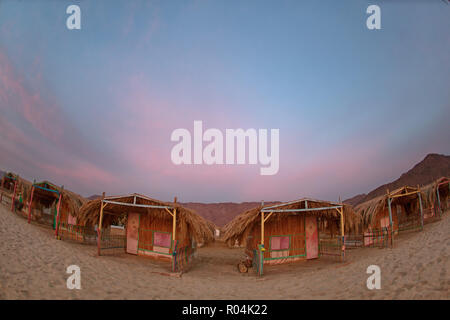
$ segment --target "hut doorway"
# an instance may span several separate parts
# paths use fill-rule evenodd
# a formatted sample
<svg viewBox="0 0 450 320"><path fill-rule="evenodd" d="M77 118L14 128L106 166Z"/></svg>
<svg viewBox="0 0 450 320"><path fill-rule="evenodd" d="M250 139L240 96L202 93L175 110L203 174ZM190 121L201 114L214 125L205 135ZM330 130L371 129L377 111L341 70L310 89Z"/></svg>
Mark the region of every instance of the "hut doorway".
<svg viewBox="0 0 450 320"><path fill-rule="evenodd" d="M317 217L315 216L306 216L305 219L306 246L306 259L313 259L318 258L319 254L318 231Z"/></svg>
<svg viewBox="0 0 450 320"><path fill-rule="evenodd" d="M140 219L140 215L137 213L129 213L127 223L127 253L133 254L137 255L138 247L139 225Z"/></svg>

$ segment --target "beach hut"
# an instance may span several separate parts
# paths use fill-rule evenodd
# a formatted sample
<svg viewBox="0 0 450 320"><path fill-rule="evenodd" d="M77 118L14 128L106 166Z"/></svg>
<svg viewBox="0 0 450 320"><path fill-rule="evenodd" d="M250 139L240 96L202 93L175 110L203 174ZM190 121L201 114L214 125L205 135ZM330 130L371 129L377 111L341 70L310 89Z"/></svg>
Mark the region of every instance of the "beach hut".
<svg viewBox="0 0 450 320"><path fill-rule="evenodd" d="M59 239L60 233L66 236L75 230L67 230L67 225L77 225L77 216L79 208L87 201L84 198L74 193L64 189L64 187L59 187L52 183L47 181L43 181L41 182L32 184L28 202L28 222L35 221L42 224L51 225L55 232L55 234ZM76 234L72 236L76 239Z"/></svg>
<svg viewBox="0 0 450 320"><path fill-rule="evenodd" d="M364 228L364 245L369 246L376 245L387 246L388 244L393 245L393 235L397 235L399 232L423 229L423 213L425 197L418 186L416 187L405 186L390 192L388 189L386 195L379 196L356 206L355 211L362 217Z"/></svg>
<svg viewBox="0 0 450 320"><path fill-rule="evenodd" d="M423 190L426 196L428 203L428 207L424 216L425 221L440 219L443 213L448 209L448 205L450 190L450 179L447 177L441 177L432 183L424 187Z"/></svg>
<svg viewBox="0 0 450 320"><path fill-rule="evenodd" d="M11 211L13 211L15 197L16 197L19 181L18 176L10 172L6 172L8 173L5 173L1 180L0 201L0 203L4 203L2 202L6 200L6 198L4 198L4 194L10 199L10 203Z"/></svg>
<svg viewBox="0 0 450 320"><path fill-rule="evenodd" d="M358 224L358 219L351 206L342 204L319 200L304 198L299 200L267 206L262 205L244 212L240 214L224 227L224 240L231 246L241 245L245 247L246 261L241 262L247 266L254 266L258 274L263 275L263 265L278 264L302 260L316 259L320 256L334 256L343 261L345 254L345 247L343 243L346 226L346 219L351 227Z"/></svg>
<svg viewBox="0 0 450 320"><path fill-rule="evenodd" d="M17 201L21 195L24 202L28 195L31 188L31 182L28 181L11 172L7 172L3 177L1 181L0 196L0 204L4 203L10 206L11 211L15 211L14 208L14 203L16 199Z"/></svg>
<svg viewBox="0 0 450 320"><path fill-rule="evenodd" d="M135 193L127 195L102 197L88 202L80 210L80 220L89 225L97 224L98 236L97 247L98 255L106 254L112 250L137 255L149 257L166 261L170 263L172 271L184 271L195 256L197 245L206 243L214 240L213 225L192 211L178 204L176 200L171 204ZM113 234L109 226L122 223L125 227L125 235Z"/></svg>

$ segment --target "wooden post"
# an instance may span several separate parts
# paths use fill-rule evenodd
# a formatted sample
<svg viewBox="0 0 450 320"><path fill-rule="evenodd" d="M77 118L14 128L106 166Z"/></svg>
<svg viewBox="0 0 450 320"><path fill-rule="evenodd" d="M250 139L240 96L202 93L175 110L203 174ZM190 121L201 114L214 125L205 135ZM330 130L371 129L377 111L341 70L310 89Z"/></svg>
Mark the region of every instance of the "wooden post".
<svg viewBox="0 0 450 320"><path fill-rule="evenodd" d="M100 209L99 222L97 228L97 246L98 256L102 255L101 254L100 250L101 238L101 230L102 226L103 214L104 206L103 201L105 197L105 191L104 193L103 191L100 205Z"/></svg>
<svg viewBox="0 0 450 320"><path fill-rule="evenodd" d="M389 219L390 229L391 243L391 247L393 247L393 235L394 237L393 228L392 209L391 206L391 200L389 192L389 190L387 190L388 196L388 203Z"/></svg>
<svg viewBox="0 0 450 320"><path fill-rule="evenodd" d="M55 232L55 237L58 237L59 219L60 215L60 211L62 199L62 190L61 193L59 195L57 209L56 219Z"/></svg>
<svg viewBox="0 0 450 320"><path fill-rule="evenodd" d="M264 212L261 212L261 245L265 246L264 245Z"/></svg>
<svg viewBox="0 0 450 320"><path fill-rule="evenodd" d="M172 233L173 239L175 242L176 236L176 208L174 208L173 211L173 231ZM177 202L177 197L174 197L174 204L178 203Z"/></svg>
<svg viewBox="0 0 450 320"><path fill-rule="evenodd" d="M31 191L29 204L28 213L28 223L32 222L31 221L31 217L32 203L34 191L34 186L33 184Z"/></svg>
<svg viewBox="0 0 450 320"><path fill-rule="evenodd" d="M341 207L339 213L340 211L340 217L341 233L342 245L341 249L342 251L341 260L344 261L345 257L345 230L344 225L345 221L344 220L343 207Z"/></svg>
<svg viewBox="0 0 450 320"><path fill-rule="evenodd" d="M11 209L11 211L15 212L13 211L15 211L14 204L15 198L17 187L17 182L18 182L16 178L14 185L14 190L12 198Z"/></svg>
<svg viewBox="0 0 450 320"><path fill-rule="evenodd" d="M421 197L421 194L419 186L418 187L418 196L420 212L421 220L421 228L423 231L424 222L423 209Z"/></svg>
<svg viewBox="0 0 450 320"><path fill-rule="evenodd" d="M173 212L173 239L175 242L176 236L176 210L174 207Z"/></svg>

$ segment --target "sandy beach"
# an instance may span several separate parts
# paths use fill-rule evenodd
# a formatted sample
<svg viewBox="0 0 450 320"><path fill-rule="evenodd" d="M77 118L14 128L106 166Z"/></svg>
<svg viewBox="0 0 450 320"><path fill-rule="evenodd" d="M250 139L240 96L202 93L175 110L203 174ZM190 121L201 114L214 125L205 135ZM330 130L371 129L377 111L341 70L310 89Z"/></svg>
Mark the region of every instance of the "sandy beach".
<svg viewBox="0 0 450 320"><path fill-rule="evenodd" d="M96 256L96 248L92 246L55 240L52 230L43 226L27 224L26 220L10 212L5 206L0 205L0 299L449 299L450 285L449 269L450 237L450 218L448 212L440 222L426 225L424 231L406 234L399 237L393 249L366 248L347 251L347 260L343 263L324 258L316 260L265 268L265 276L259 279L251 268L248 274L239 274L235 266L244 253L241 249L228 249L221 241L200 249L197 260L189 272L179 277L170 276L169 265L149 259L123 254L116 256ZM81 268L81 290L69 290L66 286L66 268L73 263ZM369 290L366 286L368 265L378 265L381 269L381 290Z"/></svg>

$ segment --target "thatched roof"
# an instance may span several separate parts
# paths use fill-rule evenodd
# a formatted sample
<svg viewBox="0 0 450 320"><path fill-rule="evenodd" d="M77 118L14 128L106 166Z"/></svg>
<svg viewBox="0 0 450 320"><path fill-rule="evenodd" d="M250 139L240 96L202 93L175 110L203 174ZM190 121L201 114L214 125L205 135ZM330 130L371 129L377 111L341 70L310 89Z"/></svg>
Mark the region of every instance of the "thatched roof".
<svg viewBox="0 0 450 320"><path fill-rule="evenodd" d="M381 211L385 210L388 206L388 196L392 198L391 203L392 206L408 204L413 204L414 207L417 202L417 194L419 193L419 189L415 187L404 186L386 194L376 197L358 205L355 208L357 214L361 216L364 228L371 226L376 223L375 218ZM423 208L427 206L427 199L425 193L421 190L420 190L422 201Z"/></svg>
<svg viewBox="0 0 450 320"><path fill-rule="evenodd" d="M20 176L14 173L10 172L6 172L2 178L2 180L9 180L7 179L16 180L18 183L16 193L22 193L22 196L24 200L28 198L29 192L31 188L32 183L29 181L20 177ZM5 191L12 194L13 190L8 190L4 189L1 191Z"/></svg>
<svg viewBox="0 0 450 320"><path fill-rule="evenodd" d="M427 201L429 206L433 205L433 206L437 204L437 191L439 188L439 197L441 205L445 211L447 208L447 202L450 195L450 178L446 177L442 177L422 188L423 192L426 196Z"/></svg>
<svg viewBox="0 0 450 320"><path fill-rule="evenodd" d="M176 208L177 222L181 229L181 233L185 234L189 232L197 242L208 242L214 240L214 231L215 227L213 223L208 221L191 210L184 207L176 203L165 202L147 197L136 193L126 195L105 197L104 200L115 203L108 203L104 209L103 225L107 226L120 221L125 222L127 213L132 212L151 215L155 217L167 218L170 214L163 208L153 208L134 206L132 204L141 205L159 206L161 207ZM87 225L94 225L98 223L101 203L103 199L96 199L88 202L80 208L78 218L80 223L84 223ZM120 203L125 204L130 205L121 205ZM185 229L187 226L188 230Z"/></svg>
<svg viewBox="0 0 450 320"><path fill-rule="evenodd" d="M43 205L48 206L52 205L58 198L60 193L62 200L62 206L65 211L73 216L77 216L80 208L87 202L87 199L73 192L58 186L48 181L43 181L38 183L34 183L33 186L35 186L33 194L33 203L37 202ZM58 193L53 192L49 190L57 191Z"/></svg>
<svg viewBox="0 0 450 320"><path fill-rule="evenodd" d="M343 206L344 212L344 227L346 233L352 231L358 230L360 227L361 221L360 217L356 214L351 206L346 204L341 204L325 201L306 198L279 204L275 206L271 205L267 206L259 206L244 212L238 215L223 228L224 232L224 240L230 244L234 244L236 240L240 244L245 244L248 235L251 231L254 225L260 224L261 217L260 212L271 208L284 210L287 209L305 209L307 204L308 209L321 208L328 207ZM270 218L271 220L276 219L279 221L289 215L296 214L300 214L315 215L327 219L340 220L340 215L337 210L325 209L324 210L304 211L299 213L291 212L274 212Z"/></svg>

